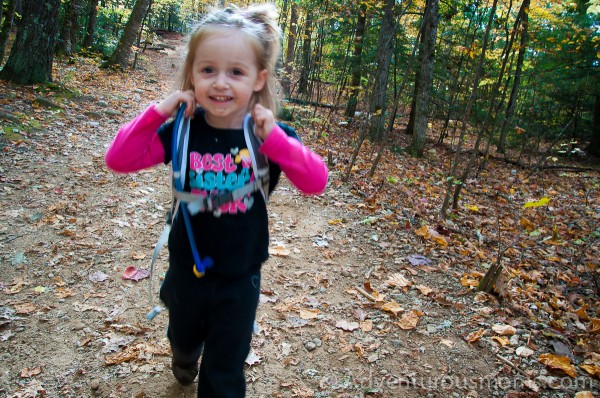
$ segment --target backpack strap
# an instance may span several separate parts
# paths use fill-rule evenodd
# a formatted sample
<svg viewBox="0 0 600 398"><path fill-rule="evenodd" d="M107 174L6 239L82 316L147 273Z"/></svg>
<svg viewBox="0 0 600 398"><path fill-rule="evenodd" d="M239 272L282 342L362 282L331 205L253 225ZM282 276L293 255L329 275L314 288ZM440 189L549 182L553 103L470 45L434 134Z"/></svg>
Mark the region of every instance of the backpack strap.
<svg viewBox="0 0 600 398"><path fill-rule="evenodd" d="M205 269L213 265L213 260L209 257L201 258L196 247L190 217L204 210L212 211L227 203L240 199L253 192L260 191L265 201L269 200L269 187L270 171L267 157L258 151L263 142L256 135L254 129L254 122L248 113L244 120L244 135L247 147L250 153L254 176L254 180L235 190L219 194L214 194L204 197L183 191L187 170L190 121L183 116L186 106L184 102L180 108L174 121L172 144L172 190L173 196L171 209L168 213L165 226L154 248L150 270L149 293L149 300L152 307L153 303L153 295L152 280L154 265L162 248L168 240L171 228L172 221L180 213L184 219L195 263L193 269L195 276L199 278L203 276ZM157 305L145 317L151 321L163 308Z"/></svg>
<svg viewBox="0 0 600 398"><path fill-rule="evenodd" d="M269 194L270 171L267 157L258 150L262 144L262 140L255 134L255 125L253 120L248 113L245 118L244 123L244 135L249 152L250 152L255 179L260 183L260 187L261 193L266 202L268 202Z"/></svg>

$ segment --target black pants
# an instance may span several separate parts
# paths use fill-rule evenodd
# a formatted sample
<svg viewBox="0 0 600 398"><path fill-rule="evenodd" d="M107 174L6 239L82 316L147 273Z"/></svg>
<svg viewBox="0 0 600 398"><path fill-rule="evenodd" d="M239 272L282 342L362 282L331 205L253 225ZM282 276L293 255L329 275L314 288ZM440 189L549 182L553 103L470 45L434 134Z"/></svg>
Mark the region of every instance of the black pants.
<svg viewBox="0 0 600 398"><path fill-rule="evenodd" d="M245 396L246 386L244 371L244 363L249 352L260 289L260 272L237 278L226 278L207 275L197 280L193 275L179 275L178 270L169 269L161 289L161 298L165 303L169 311L169 322L168 333L174 360L181 366L194 365L201 356L197 397L202 398L241 398Z"/></svg>

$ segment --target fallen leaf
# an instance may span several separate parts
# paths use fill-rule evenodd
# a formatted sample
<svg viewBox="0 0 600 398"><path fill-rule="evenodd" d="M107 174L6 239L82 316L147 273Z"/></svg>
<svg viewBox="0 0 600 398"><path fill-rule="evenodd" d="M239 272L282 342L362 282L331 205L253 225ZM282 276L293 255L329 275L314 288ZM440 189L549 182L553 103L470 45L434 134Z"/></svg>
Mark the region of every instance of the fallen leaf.
<svg viewBox="0 0 600 398"><path fill-rule="evenodd" d="M598 379L600 379L600 366L584 364L579 367L589 374L597 378Z"/></svg>
<svg viewBox="0 0 600 398"><path fill-rule="evenodd" d="M594 334L599 333L600 333L600 319L596 318L592 318L591 321L591 327L590 332Z"/></svg>
<svg viewBox="0 0 600 398"><path fill-rule="evenodd" d="M405 330L415 329L420 319L418 314L414 309L403 314L399 322L393 322L397 325L402 329Z"/></svg>
<svg viewBox="0 0 600 398"><path fill-rule="evenodd" d="M473 343L479 341L483 335L485 335L487 331L485 329L481 328L480 329L471 333L465 337L465 340L470 343Z"/></svg>
<svg viewBox="0 0 600 398"><path fill-rule="evenodd" d="M9 287L4 289L4 293L10 295L17 294L27 285L25 282L21 281L16 281Z"/></svg>
<svg viewBox="0 0 600 398"><path fill-rule="evenodd" d="M318 309L300 309L299 311L301 320L302 319L308 320L313 319L317 319L320 312Z"/></svg>
<svg viewBox="0 0 600 398"><path fill-rule="evenodd" d="M532 223L528 220L522 217L519 223L521 227L529 232L531 232L535 230L535 227L533 223Z"/></svg>
<svg viewBox="0 0 600 398"><path fill-rule="evenodd" d="M534 353L534 351L529 348L524 346L521 346L517 348L515 352L518 356L523 357L529 357L533 355Z"/></svg>
<svg viewBox="0 0 600 398"><path fill-rule="evenodd" d="M392 275L391 275L387 281L386 283L390 286L401 287L406 287L411 285L411 282L407 279L400 273L396 273Z"/></svg>
<svg viewBox="0 0 600 398"><path fill-rule="evenodd" d="M139 355L140 351L138 347L129 346L124 350L115 354L105 357L105 365L109 366L110 365L117 365L125 362L129 362L136 359Z"/></svg>
<svg viewBox="0 0 600 398"><path fill-rule="evenodd" d="M245 361L245 363L251 366L255 365L261 362L262 358L252 349L251 349Z"/></svg>
<svg viewBox="0 0 600 398"><path fill-rule="evenodd" d="M33 289L35 293L44 293L47 289L46 287L42 286L37 286Z"/></svg>
<svg viewBox="0 0 600 398"><path fill-rule="evenodd" d="M354 344L353 349L356 353L359 358L362 358L364 355L364 350L360 344L359 343L355 343L357 344Z"/></svg>
<svg viewBox="0 0 600 398"><path fill-rule="evenodd" d="M575 394L575 398L594 398L594 396L591 391L580 391Z"/></svg>
<svg viewBox="0 0 600 398"><path fill-rule="evenodd" d="M291 251L283 246L280 245L272 247L269 247L269 254L274 256L281 257L286 257L290 255Z"/></svg>
<svg viewBox="0 0 600 398"><path fill-rule="evenodd" d="M510 345L510 341L508 338L500 336L494 336L490 339L493 341L497 342L502 347Z"/></svg>
<svg viewBox="0 0 600 398"><path fill-rule="evenodd" d="M550 198L546 197L544 197L537 201L530 201L524 204L526 205L522 206L525 208L534 207L538 207L543 206L549 203L550 202Z"/></svg>
<svg viewBox="0 0 600 398"><path fill-rule="evenodd" d="M139 281L140 280L146 278L150 276L150 270L141 269L137 269L137 268L133 266L128 266L122 275L122 279L127 280Z"/></svg>
<svg viewBox="0 0 600 398"><path fill-rule="evenodd" d="M70 288L58 287L55 291L54 293L57 298L65 298L70 297L75 295L74 291L71 289Z"/></svg>
<svg viewBox="0 0 600 398"><path fill-rule="evenodd" d="M447 339L442 339L440 342L450 348L453 348L455 345L454 341Z"/></svg>
<svg viewBox="0 0 600 398"><path fill-rule="evenodd" d="M517 329L512 326L503 324L496 324L492 326L492 330L497 334L503 336L511 336L515 334L516 334L516 330Z"/></svg>
<svg viewBox="0 0 600 398"><path fill-rule="evenodd" d="M288 316L287 320L291 325L291 326L295 328L302 327L308 324L308 320L303 319L293 316Z"/></svg>
<svg viewBox="0 0 600 398"><path fill-rule="evenodd" d="M448 246L449 245L445 237L441 236L432 236L432 240L439 244L440 245L444 246Z"/></svg>
<svg viewBox="0 0 600 398"><path fill-rule="evenodd" d="M575 367L571 365L569 357L550 354L542 354L537 360L546 366L551 369L561 371L573 378L577 377L577 373Z"/></svg>
<svg viewBox="0 0 600 398"><path fill-rule="evenodd" d="M20 376L22 378L28 378L41 374L42 370L42 368L40 367L36 367L32 369L28 368L25 368L21 371Z"/></svg>
<svg viewBox="0 0 600 398"><path fill-rule="evenodd" d="M108 279L108 275L101 271L95 271L89 275L89 279L93 282L98 283L98 282L102 282Z"/></svg>
<svg viewBox="0 0 600 398"><path fill-rule="evenodd" d="M385 311L389 312L395 315L396 316L400 313L404 311L397 302L393 301L392 302L388 302L383 304L378 308L380 308Z"/></svg>
<svg viewBox="0 0 600 398"><path fill-rule="evenodd" d="M359 328L359 324L356 322L350 322L343 320L341 320L336 322L336 327L346 331L353 331Z"/></svg>
<svg viewBox="0 0 600 398"><path fill-rule="evenodd" d="M474 287L479 285L479 281L471 278L470 275L466 274L461 278L461 285L463 286L470 287Z"/></svg>
<svg viewBox="0 0 600 398"><path fill-rule="evenodd" d="M590 321L591 319L587 313L586 310L588 307L587 303L586 305L585 303L584 305L575 311L573 312L578 315L581 320L586 321Z"/></svg>
<svg viewBox="0 0 600 398"><path fill-rule="evenodd" d="M131 254L131 258L134 260L142 260L146 258L148 256L144 253L142 253L136 252Z"/></svg>
<svg viewBox="0 0 600 398"><path fill-rule="evenodd" d="M370 332L373 328L373 324L372 320L366 320L364 321L360 321L359 323L360 329L364 332Z"/></svg>
<svg viewBox="0 0 600 398"><path fill-rule="evenodd" d="M422 285L416 285L415 288L417 288L424 296L428 296L434 290L426 286Z"/></svg>
<svg viewBox="0 0 600 398"><path fill-rule="evenodd" d="M34 304L29 302L24 302L26 303L20 303L15 305L15 310L16 314L18 314L25 315L30 314L36 311Z"/></svg>
<svg viewBox="0 0 600 398"><path fill-rule="evenodd" d="M426 257L421 255L416 254L412 254L408 256L407 257L408 261L413 265L415 266L430 265L432 264L432 261Z"/></svg>
<svg viewBox="0 0 600 398"><path fill-rule="evenodd" d="M523 382L523 383L525 386L536 393L538 393L540 389L540 387L532 380L528 379Z"/></svg>
<svg viewBox="0 0 600 398"><path fill-rule="evenodd" d="M417 235L427 239L431 236L429 226L425 225L422 226L422 227L416 230L415 231L415 232Z"/></svg>

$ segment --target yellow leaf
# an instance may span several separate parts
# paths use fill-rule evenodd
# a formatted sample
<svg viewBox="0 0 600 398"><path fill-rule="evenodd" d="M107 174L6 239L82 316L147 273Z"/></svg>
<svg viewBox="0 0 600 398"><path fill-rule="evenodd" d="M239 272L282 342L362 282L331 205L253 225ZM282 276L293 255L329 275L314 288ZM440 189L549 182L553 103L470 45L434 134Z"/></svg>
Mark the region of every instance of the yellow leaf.
<svg viewBox="0 0 600 398"><path fill-rule="evenodd" d="M586 310L588 308L587 304L585 304L573 313L577 314L579 317L579 318L585 321L590 321L591 319L587 313Z"/></svg>
<svg viewBox="0 0 600 398"><path fill-rule="evenodd" d="M429 238L431 235L429 231L429 226L425 225L422 226L422 227L416 230L415 231L416 234L420 236L425 238Z"/></svg>
<svg viewBox="0 0 600 398"><path fill-rule="evenodd" d="M523 207L525 208L534 207L538 207L543 206L549 203L550 202L550 198L546 197L543 197L543 198L537 201L530 201L526 203Z"/></svg>
<svg viewBox="0 0 600 398"><path fill-rule="evenodd" d="M556 355L552 354L542 354L537 360L547 367L553 370L558 370L563 372L573 378L577 377L577 373L575 368L572 364L571 366L569 357Z"/></svg>
<svg viewBox="0 0 600 398"><path fill-rule="evenodd" d="M490 339L498 343L502 347L510 345L510 341L508 338L499 336L494 336Z"/></svg>
<svg viewBox="0 0 600 398"><path fill-rule="evenodd" d="M440 245L444 246L448 246L448 243L446 239L442 236L432 236L432 240L433 240Z"/></svg>
<svg viewBox="0 0 600 398"><path fill-rule="evenodd" d="M584 364L580 366L580 367L589 374L599 379L600 379L600 366Z"/></svg>
<svg viewBox="0 0 600 398"><path fill-rule="evenodd" d="M474 212L478 212L479 210L479 209L476 205L470 206L472 205L467 205L466 208Z"/></svg>
<svg viewBox="0 0 600 398"><path fill-rule="evenodd" d="M38 286L34 288L34 291L37 293L42 293L46 291L46 288L42 286Z"/></svg>
<svg viewBox="0 0 600 398"><path fill-rule="evenodd" d="M590 332L595 334L600 333L600 319L596 318L592 318L591 321L591 328Z"/></svg>
<svg viewBox="0 0 600 398"><path fill-rule="evenodd" d="M336 219L332 220L329 220L328 223L330 225L335 225L340 224L344 221L341 219Z"/></svg>

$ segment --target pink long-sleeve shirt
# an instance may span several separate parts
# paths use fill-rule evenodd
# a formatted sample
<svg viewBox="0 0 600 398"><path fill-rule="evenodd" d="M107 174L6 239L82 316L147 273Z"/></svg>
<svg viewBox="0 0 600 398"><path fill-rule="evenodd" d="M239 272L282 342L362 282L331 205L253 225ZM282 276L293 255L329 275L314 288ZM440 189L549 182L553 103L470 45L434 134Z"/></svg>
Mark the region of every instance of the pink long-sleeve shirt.
<svg viewBox="0 0 600 398"><path fill-rule="evenodd" d="M154 105L150 105L147 109L130 122L122 126L108 150L105 159L107 167L116 172L125 173L130 173L154 166L165 162L165 151L160 137L156 133L160 126L168 120L169 116L159 112ZM322 158L303 145L300 141L287 135L277 124L265 140L259 150L271 161L276 163L286 175L293 185L306 194L318 194L324 191L328 178L328 170Z"/></svg>

